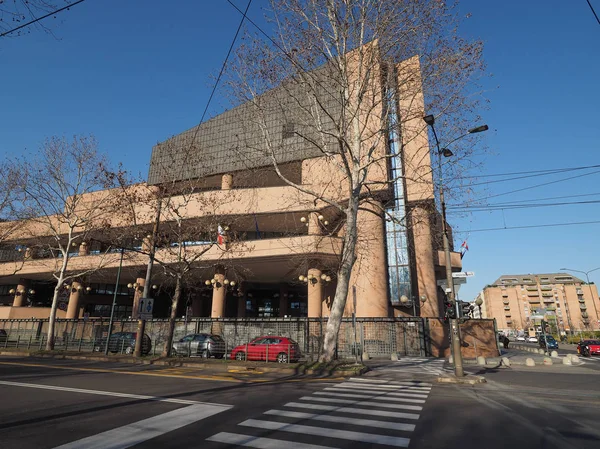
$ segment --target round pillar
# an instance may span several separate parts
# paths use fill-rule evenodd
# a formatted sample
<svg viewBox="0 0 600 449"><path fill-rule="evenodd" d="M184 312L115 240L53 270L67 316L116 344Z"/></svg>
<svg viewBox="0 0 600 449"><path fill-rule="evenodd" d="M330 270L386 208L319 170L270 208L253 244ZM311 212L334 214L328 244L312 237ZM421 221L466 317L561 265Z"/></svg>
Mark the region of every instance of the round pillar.
<svg viewBox="0 0 600 449"><path fill-rule="evenodd" d="M315 212L311 212L308 217L308 234L311 235L322 235L323 231L322 226L319 219L318 220L319 213Z"/></svg>
<svg viewBox="0 0 600 449"><path fill-rule="evenodd" d="M213 285L212 303L211 312L211 318L221 318L224 316L225 304L226 292L226 288L223 282L226 276L222 273L217 273L214 277L215 282Z"/></svg>
<svg viewBox="0 0 600 449"><path fill-rule="evenodd" d="M322 316L323 285L320 277L322 273L320 269L312 268L308 270L308 275L309 279L307 284L308 294L308 318L318 318Z"/></svg>
<svg viewBox="0 0 600 449"><path fill-rule="evenodd" d="M25 299L27 296L28 287L28 283L26 279L20 279L19 283L16 287L12 307L22 307Z"/></svg>
<svg viewBox="0 0 600 449"><path fill-rule="evenodd" d="M134 291L134 295L132 311L132 319L138 319L139 313L140 301L142 297L145 284L145 278L137 278L135 282L136 282L137 286Z"/></svg>
<svg viewBox="0 0 600 449"><path fill-rule="evenodd" d="M224 174L223 176L222 174L221 189L224 190L228 190L232 189L233 183L233 175L231 174Z"/></svg>
<svg viewBox="0 0 600 449"><path fill-rule="evenodd" d="M387 292L387 281L388 277L385 247L386 241L382 204L377 201L371 200L360 204L360 209L357 216L357 231L358 239L356 251L357 259L353 269L348 296L348 302L353 303L352 286L356 286L356 317L389 317L389 310Z"/></svg>
<svg viewBox="0 0 600 449"><path fill-rule="evenodd" d="M67 319L75 319L79 318L79 304L80 296L84 290L82 286L78 281L74 281L71 286L70 294L66 316Z"/></svg>
<svg viewBox="0 0 600 449"><path fill-rule="evenodd" d="M82 242L79 247L79 253L78 251L79 256L85 256L89 255L89 244L88 246L87 242Z"/></svg>

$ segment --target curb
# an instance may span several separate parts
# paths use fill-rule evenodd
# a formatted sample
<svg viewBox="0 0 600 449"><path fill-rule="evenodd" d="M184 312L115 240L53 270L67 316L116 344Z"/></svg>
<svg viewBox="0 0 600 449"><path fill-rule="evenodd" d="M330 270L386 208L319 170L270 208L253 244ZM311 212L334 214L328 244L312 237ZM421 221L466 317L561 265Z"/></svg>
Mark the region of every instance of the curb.
<svg viewBox="0 0 600 449"><path fill-rule="evenodd" d="M467 376L460 378L452 376L441 376L437 378L437 382L440 383L461 384L470 385L485 383L488 381L482 376L473 376L467 375Z"/></svg>

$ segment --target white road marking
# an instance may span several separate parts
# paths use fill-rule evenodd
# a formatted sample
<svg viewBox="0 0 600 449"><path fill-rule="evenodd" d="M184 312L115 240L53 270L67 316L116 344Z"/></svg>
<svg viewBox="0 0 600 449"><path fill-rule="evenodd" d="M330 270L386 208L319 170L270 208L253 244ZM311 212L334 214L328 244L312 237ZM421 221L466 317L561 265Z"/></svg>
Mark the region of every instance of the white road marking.
<svg viewBox="0 0 600 449"><path fill-rule="evenodd" d="M60 446L54 449L125 449L156 437L168 432L175 430L229 409L232 406L224 405L213 405L197 404L175 410L114 429L85 438Z"/></svg>
<svg viewBox="0 0 600 449"><path fill-rule="evenodd" d="M385 401L403 402L414 403L425 403L425 399L402 398L400 397L391 397L380 395L372 396L374 395L354 394L349 394L330 392L323 391L319 392L315 392L312 394L317 395L328 396L346 398L369 399L375 399Z"/></svg>
<svg viewBox="0 0 600 449"><path fill-rule="evenodd" d="M270 410L264 413L268 415L280 416L292 418L316 420L316 421L340 423L353 425L389 429L394 430L411 432L415 430L415 425L395 422L382 421L338 416L316 414L292 411L274 410Z"/></svg>
<svg viewBox="0 0 600 449"><path fill-rule="evenodd" d="M240 425L253 428L273 430L278 430L287 432L341 439L363 442L373 444L379 444L398 447L408 447L410 439L402 437L397 437L359 432L302 425L284 423L278 422L250 419L238 424ZM293 446L295 444L289 443Z"/></svg>
<svg viewBox="0 0 600 449"><path fill-rule="evenodd" d="M225 432L221 432L207 439L207 441L217 442L237 446L251 447L261 449L280 449L287 446L291 446L295 449L333 449L333 448L325 446L293 442L278 440L269 438L265 438L236 434Z"/></svg>
<svg viewBox="0 0 600 449"><path fill-rule="evenodd" d="M305 396L300 398L300 400L304 400L320 402L331 403L350 404L358 406L370 406L383 408L398 409L421 411L424 407L413 405L400 404L378 403L380 402L362 401L358 402L354 400L319 397Z"/></svg>
<svg viewBox="0 0 600 449"><path fill-rule="evenodd" d="M188 405L193 405L200 404L205 405L231 408L231 406L227 406L220 404L215 404L189 400L168 398L162 397L113 392L96 390L92 390L57 386L6 381L0 381L0 385L23 387L48 390L87 394L125 398L146 400Z"/></svg>
<svg viewBox="0 0 600 449"><path fill-rule="evenodd" d="M420 415L416 414L377 410L349 407L341 407L317 404L313 404L296 402L289 402L283 406L288 407L301 408L308 409L330 411L353 414L387 417L418 420Z"/></svg>
<svg viewBox="0 0 600 449"><path fill-rule="evenodd" d="M369 384L369 383L378 384L398 385L407 386L414 386L431 387L432 383L427 382L415 381L394 381L374 379L362 378L353 378L355 377L347 379L351 382L363 382Z"/></svg>
<svg viewBox="0 0 600 449"><path fill-rule="evenodd" d="M368 385L357 383L345 382L339 385L341 386L345 386L349 388L357 388L373 390L384 391L418 391L429 392L431 389L431 387L407 386L383 385Z"/></svg>
<svg viewBox="0 0 600 449"><path fill-rule="evenodd" d="M365 394L379 394L388 396L403 397L407 397L420 398L427 399L429 392L410 391L404 392L398 392L394 391L392 392L377 390L367 390L360 388L355 388L341 387L337 386L335 387L326 388L325 391L347 392Z"/></svg>

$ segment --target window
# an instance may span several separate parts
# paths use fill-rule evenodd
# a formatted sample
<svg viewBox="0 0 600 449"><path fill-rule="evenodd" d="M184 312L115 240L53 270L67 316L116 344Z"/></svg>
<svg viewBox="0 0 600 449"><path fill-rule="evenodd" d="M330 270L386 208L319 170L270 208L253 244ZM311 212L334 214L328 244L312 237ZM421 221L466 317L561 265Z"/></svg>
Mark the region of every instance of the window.
<svg viewBox="0 0 600 449"><path fill-rule="evenodd" d="M282 133L282 137L283 139L287 139L291 138L295 136L295 128L293 123L288 123L283 124Z"/></svg>

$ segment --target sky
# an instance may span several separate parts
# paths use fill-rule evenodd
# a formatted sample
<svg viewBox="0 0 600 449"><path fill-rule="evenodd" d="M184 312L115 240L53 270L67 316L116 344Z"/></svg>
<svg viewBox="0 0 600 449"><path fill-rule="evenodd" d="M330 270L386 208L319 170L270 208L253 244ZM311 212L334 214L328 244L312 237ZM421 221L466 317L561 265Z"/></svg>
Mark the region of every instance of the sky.
<svg viewBox="0 0 600 449"><path fill-rule="evenodd" d="M460 299L472 300L485 285L493 283L500 275L556 272L565 267L585 272L600 267L600 238L600 202L600 167L545 174L541 171L600 165L600 128L596 112L599 98L600 62L598 55L600 27L585 0L506 0L501 2L461 0L460 15L472 14L459 31L465 37L482 40L489 77L484 81L485 95L491 102L480 114L491 129L481 139L487 150L476 156L483 168L469 174L479 186L473 197L487 203L530 204L553 203L553 206L481 211L465 214L454 209L460 201L460 191L448 205L448 221L453 227L457 247L466 239L469 249L463 259L463 269L476 273L459 292ZM146 178L151 146L198 123L241 17L226 0L203 1L181 0L139 2L116 0L87 0L49 21L54 36L37 30L21 36L0 38L0 158L35 150L48 135L93 134L113 161ZM229 103L223 91L218 89L207 116L223 111ZM248 16L260 21L265 0L253 0ZM590 274L591 281L600 282L600 269ZM553 226L548 225L596 221L590 224ZM600 0L592 0L593 5L600 14ZM247 0L234 0L242 10Z"/></svg>

